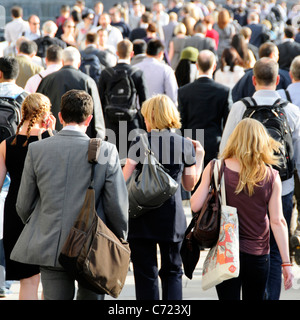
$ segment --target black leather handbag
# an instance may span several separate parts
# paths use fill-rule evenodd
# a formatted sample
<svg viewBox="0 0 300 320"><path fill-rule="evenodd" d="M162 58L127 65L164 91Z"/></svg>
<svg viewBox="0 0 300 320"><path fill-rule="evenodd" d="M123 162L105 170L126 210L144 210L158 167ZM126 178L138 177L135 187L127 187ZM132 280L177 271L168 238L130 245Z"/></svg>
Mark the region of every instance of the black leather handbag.
<svg viewBox="0 0 300 320"><path fill-rule="evenodd" d="M210 185L209 192L205 201L200 211L196 213L194 217L195 221L195 225L192 232L194 238L198 244L202 248L210 248L214 246L218 240L220 228L220 213L221 207L220 200L220 196L215 185L215 181L220 181L220 171L219 173L219 177L215 177L218 179L215 179L214 172L214 168L216 160L215 159L212 161L211 172L211 180ZM222 165L221 171L224 167Z"/></svg>
<svg viewBox="0 0 300 320"><path fill-rule="evenodd" d="M141 135L141 139L145 147L145 160L142 166L141 170L135 170L127 182L127 187L129 199L129 218L137 218L142 215L160 207L163 203L174 195L178 188L178 183L168 174L166 169L156 158L149 147L148 137L144 135Z"/></svg>

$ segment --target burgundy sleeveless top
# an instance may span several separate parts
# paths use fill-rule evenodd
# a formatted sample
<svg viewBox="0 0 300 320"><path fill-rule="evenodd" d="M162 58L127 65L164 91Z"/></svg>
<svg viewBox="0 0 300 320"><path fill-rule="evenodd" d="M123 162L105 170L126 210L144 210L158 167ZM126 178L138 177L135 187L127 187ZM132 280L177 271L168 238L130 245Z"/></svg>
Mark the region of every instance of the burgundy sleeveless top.
<svg viewBox="0 0 300 320"><path fill-rule="evenodd" d="M234 194L239 180L239 173L230 169L225 165L224 172L225 176L226 200L228 205L237 208L239 223L240 251L243 252L254 255L261 255L268 254L270 249L269 246L269 219L267 213L268 205L271 195L274 181L278 172L268 166L268 173L265 179L258 184L258 186L254 187L254 194L250 197L247 193L243 191L238 194Z"/></svg>

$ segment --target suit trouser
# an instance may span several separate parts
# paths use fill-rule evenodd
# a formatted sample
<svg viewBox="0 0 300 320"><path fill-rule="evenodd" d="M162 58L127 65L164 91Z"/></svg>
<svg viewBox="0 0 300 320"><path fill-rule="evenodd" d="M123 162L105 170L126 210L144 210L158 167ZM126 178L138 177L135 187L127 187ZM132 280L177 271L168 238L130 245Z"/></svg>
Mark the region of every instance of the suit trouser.
<svg viewBox="0 0 300 320"><path fill-rule="evenodd" d="M73 300L75 295L75 283L74 279L70 277L66 271L62 268L46 267L40 267L41 273L41 279L43 288L44 300ZM78 290L76 300L104 300L104 295L95 293L78 285Z"/></svg>
<svg viewBox="0 0 300 320"><path fill-rule="evenodd" d="M182 300L182 262L180 254L181 242L177 242L157 241L149 239L130 239L131 257L134 269L134 273L136 296L136 300L159 300L159 293L158 276L160 277L162 285L162 300ZM161 258L161 267L158 272L157 253L157 244L159 245Z"/></svg>

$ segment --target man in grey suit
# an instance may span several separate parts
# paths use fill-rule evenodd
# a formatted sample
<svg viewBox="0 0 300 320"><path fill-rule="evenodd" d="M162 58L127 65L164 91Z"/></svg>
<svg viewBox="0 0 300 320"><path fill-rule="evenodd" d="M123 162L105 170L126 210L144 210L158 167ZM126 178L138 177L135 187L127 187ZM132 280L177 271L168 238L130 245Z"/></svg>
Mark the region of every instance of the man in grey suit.
<svg viewBox="0 0 300 320"><path fill-rule="evenodd" d="M215 48L215 41L211 38L207 38L206 36L207 28L205 24L201 22L199 22L195 24L194 29L194 35L189 38L188 37L185 41L185 48L190 46L194 47L200 51L207 49L213 52L214 53L216 53Z"/></svg>
<svg viewBox="0 0 300 320"><path fill-rule="evenodd" d="M26 225L11 255L13 260L40 265L43 290L45 300L73 300L75 291L75 282L62 267L59 263L58 258L64 243L81 209L90 180L91 165L88 161L88 152L89 138L85 132L92 118L93 106L93 99L83 90L71 90L62 96L60 115L58 116L64 128L54 136L29 146L16 206L19 216ZM128 198L126 186L123 176L116 147L108 142L102 141L98 161L95 168L94 184L96 209L99 216L119 238L126 239L128 230ZM105 295L99 295L78 285L77 300L103 300Z"/></svg>

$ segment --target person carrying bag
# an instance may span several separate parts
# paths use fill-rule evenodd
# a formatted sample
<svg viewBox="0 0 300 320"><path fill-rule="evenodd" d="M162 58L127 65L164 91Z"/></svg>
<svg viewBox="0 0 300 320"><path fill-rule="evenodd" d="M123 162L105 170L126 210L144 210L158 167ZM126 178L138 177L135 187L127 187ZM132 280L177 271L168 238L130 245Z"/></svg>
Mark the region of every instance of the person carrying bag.
<svg viewBox="0 0 300 320"><path fill-rule="evenodd" d="M220 300L264 300L269 270L269 263L270 249L269 240L270 236L269 225L272 229L281 254L285 290L291 288L293 277L289 253L287 225L282 212L281 193L281 181L277 171L270 166L278 163L278 157L273 153L279 149L279 143L269 136L265 128L259 121L248 118L240 121L231 135L225 148L220 158L224 164L224 171L221 181L222 208L220 233L218 242L215 248L211 249L204 264L203 285L204 289L216 284L217 293ZM234 261L234 253L236 249L234 232L238 226L239 264L239 275L226 280L217 274L211 279L209 285L207 279L210 273L211 259L220 245L219 256L215 264L219 268L221 264ZM201 183L191 198L191 209L195 212L201 208L209 191L211 162L204 169ZM238 265L233 263L231 268L232 274L237 273ZM228 216L227 206L237 209L238 222L235 218L234 209L230 208Z"/></svg>

